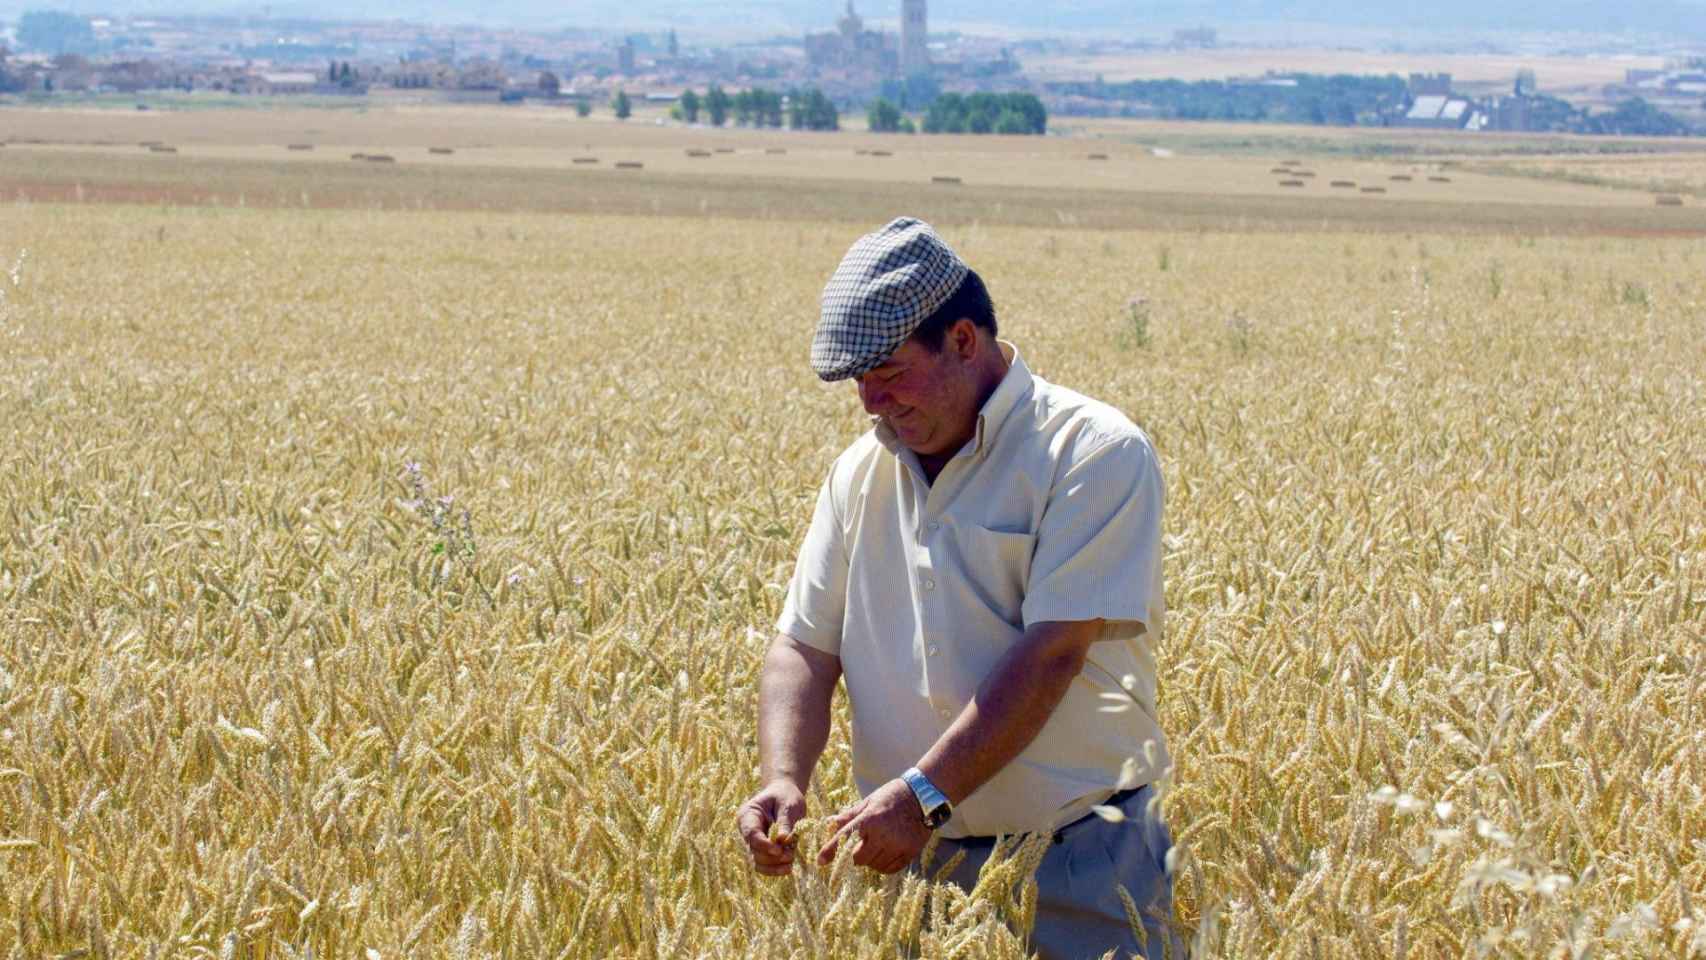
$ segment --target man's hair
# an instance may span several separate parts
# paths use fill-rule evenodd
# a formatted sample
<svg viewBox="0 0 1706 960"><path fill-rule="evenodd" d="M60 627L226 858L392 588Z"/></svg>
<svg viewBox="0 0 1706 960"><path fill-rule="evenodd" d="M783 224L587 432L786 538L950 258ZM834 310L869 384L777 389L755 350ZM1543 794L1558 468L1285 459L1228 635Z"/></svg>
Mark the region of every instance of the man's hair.
<svg viewBox="0 0 1706 960"><path fill-rule="evenodd" d="M960 318L968 318L978 327L988 331L993 338L999 332L994 307L984 283L975 271L968 270L956 291L932 314L919 324L910 338L933 353L938 353L942 348L946 333Z"/></svg>

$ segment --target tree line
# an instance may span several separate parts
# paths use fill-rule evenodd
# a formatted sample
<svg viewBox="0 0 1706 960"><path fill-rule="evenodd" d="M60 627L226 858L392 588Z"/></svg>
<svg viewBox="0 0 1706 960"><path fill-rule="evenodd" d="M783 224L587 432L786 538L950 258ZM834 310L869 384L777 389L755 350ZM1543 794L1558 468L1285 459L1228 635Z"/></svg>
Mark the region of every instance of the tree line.
<svg viewBox="0 0 1706 960"><path fill-rule="evenodd" d="M1152 107L1162 118L1243 122L1275 122L1322 125L1355 125L1359 123L1377 123L1380 117L1407 104L1408 86L1404 79L1395 75L1374 76L1294 74L1265 83L1219 81L1143 80L1109 84L1098 81L1054 84L1050 88L1059 93L1093 99L1139 103Z"/></svg>
<svg viewBox="0 0 1706 960"><path fill-rule="evenodd" d="M731 121L738 126L780 128L784 126L798 130L839 130L839 112L830 99L819 89L792 89L785 94L762 88L751 88L730 94L714 83L702 98L695 90L686 90L671 112L675 119L697 124L702 118L713 126L722 127Z"/></svg>

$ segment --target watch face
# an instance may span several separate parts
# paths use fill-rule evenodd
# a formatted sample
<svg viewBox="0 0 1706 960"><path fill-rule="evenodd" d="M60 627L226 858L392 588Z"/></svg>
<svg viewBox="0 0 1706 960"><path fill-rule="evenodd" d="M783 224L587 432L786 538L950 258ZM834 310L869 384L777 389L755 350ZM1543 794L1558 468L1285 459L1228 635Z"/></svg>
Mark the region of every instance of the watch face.
<svg viewBox="0 0 1706 960"><path fill-rule="evenodd" d="M931 829L939 828L951 818L951 807L946 803L942 803L931 808L925 815L925 821Z"/></svg>

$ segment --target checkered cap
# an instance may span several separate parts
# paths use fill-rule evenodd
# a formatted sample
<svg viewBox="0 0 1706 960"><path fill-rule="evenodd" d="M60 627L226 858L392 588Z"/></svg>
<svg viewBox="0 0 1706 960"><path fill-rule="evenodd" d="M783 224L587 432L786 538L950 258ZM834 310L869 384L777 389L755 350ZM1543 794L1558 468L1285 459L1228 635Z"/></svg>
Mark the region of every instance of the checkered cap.
<svg viewBox="0 0 1706 960"><path fill-rule="evenodd" d="M900 218L854 242L822 293L820 317L811 346L811 365L819 377L827 382L860 375L881 364L930 316L957 291L969 268L926 222L911 218Z"/></svg>

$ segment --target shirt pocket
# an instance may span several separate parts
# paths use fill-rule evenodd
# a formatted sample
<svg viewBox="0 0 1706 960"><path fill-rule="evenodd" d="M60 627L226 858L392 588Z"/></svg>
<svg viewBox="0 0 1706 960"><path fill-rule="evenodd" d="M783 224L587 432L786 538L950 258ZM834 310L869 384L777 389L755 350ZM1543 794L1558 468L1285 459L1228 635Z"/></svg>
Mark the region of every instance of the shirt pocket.
<svg viewBox="0 0 1706 960"><path fill-rule="evenodd" d="M974 525L965 525L956 528L961 570L968 592L998 617L1017 629L1023 629L1022 611L1036 539L1035 534L996 530Z"/></svg>

